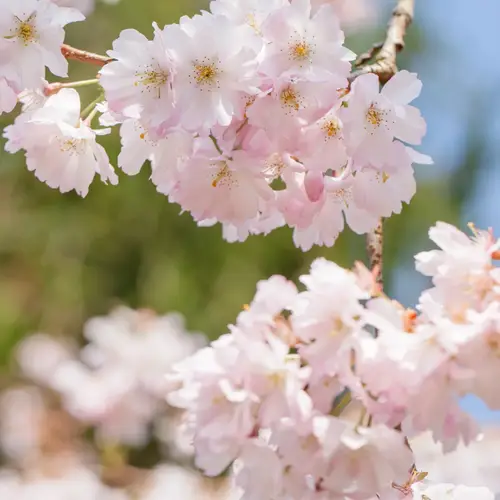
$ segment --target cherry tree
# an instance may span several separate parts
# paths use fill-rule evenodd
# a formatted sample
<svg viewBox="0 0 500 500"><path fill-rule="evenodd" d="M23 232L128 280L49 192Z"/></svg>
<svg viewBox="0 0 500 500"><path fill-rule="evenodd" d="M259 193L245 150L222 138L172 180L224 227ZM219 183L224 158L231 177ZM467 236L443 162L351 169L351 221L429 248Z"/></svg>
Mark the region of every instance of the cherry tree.
<svg viewBox="0 0 500 500"><path fill-rule="evenodd" d="M156 190L189 214L200 227L222 224L222 238L234 242L284 226L292 227L294 244L304 252L316 245L332 246L346 226L366 237L369 267L357 262L351 271L319 258L300 279L301 288L279 275L258 283L255 297L221 338L202 348L172 334L168 340L179 347L179 356L166 360L168 345L154 336L143 345L101 323L105 336L91 335L83 362L52 345L53 363L38 369L25 363L24 372L59 394L72 418L92 424L97 434L127 444L142 443L162 398L184 411L182 428L193 448L196 466L208 476L217 476L230 469L234 495L245 500L321 500L494 498L489 489L434 483L431 471L417 471L410 439L428 430L447 452L472 441L479 432L475 423L458 405L459 397L473 392L494 409L500 409L500 399L493 383L499 371L500 275L494 261L500 257L500 245L491 232L471 227L471 237L443 222L428 231L439 249L416 254L416 269L433 280L433 287L421 294L416 310L409 310L383 292L383 219L400 212L416 192L414 165L433 163L431 158L417 150L426 132L426 122L413 104L423 88L417 74L397 67L397 58L414 15L414 0L397 0L383 41L358 57L346 47L337 8L331 2L306 0L212 0L209 10L162 28L154 22L149 36L132 29L123 30L105 56L63 44L66 24L82 21L92 5L46 0L0 0L0 112L11 112L19 102L21 113L3 130L8 153L24 151L27 166L38 180L63 193L73 191L85 198L96 177L106 184L118 184L117 168L132 176L147 167ZM70 60L96 66L93 80L46 82L46 70L64 79ZM114 167L99 140L114 127L119 128L122 150ZM96 87L95 100L82 107L78 88Z"/></svg>

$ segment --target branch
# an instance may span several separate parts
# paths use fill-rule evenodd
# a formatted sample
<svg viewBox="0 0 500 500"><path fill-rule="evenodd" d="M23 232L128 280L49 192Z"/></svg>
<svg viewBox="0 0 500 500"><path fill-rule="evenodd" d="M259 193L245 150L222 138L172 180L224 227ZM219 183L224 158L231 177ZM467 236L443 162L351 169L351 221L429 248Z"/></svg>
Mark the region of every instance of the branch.
<svg viewBox="0 0 500 500"><path fill-rule="evenodd" d="M379 287L379 292L383 292L383 218L380 218L377 227L372 231L367 234L366 241L369 264L374 274L375 280Z"/></svg>
<svg viewBox="0 0 500 500"><path fill-rule="evenodd" d="M61 51L63 55L66 59L76 60L82 62L99 66L103 66L113 61L113 59L106 56L101 55L81 50L65 44L61 45Z"/></svg>
<svg viewBox="0 0 500 500"><path fill-rule="evenodd" d="M413 20L415 0L398 0L387 27L386 37L383 43L376 44L367 52L359 56L355 63L359 68L351 74L349 79L351 83L359 76L370 73L378 74L381 84L386 83L397 71L397 55L404 47L404 40L407 29ZM370 267L374 273L376 281L382 292L383 288L383 219L381 218L375 230L367 234L367 249ZM373 63L367 64L371 59L375 59Z"/></svg>
<svg viewBox="0 0 500 500"><path fill-rule="evenodd" d="M358 65L367 62L376 54L376 58L374 63L364 66L351 74L350 81L363 74L374 73L379 76L381 83L387 82L397 71L396 56L404 47L404 39L407 29L413 20L415 0L397 0L397 4L393 12L387 27L386 38L378 52L375 50L369 51L360 57L361 61L358 60ZM374 45L376 49L381 45Z"/></svg>

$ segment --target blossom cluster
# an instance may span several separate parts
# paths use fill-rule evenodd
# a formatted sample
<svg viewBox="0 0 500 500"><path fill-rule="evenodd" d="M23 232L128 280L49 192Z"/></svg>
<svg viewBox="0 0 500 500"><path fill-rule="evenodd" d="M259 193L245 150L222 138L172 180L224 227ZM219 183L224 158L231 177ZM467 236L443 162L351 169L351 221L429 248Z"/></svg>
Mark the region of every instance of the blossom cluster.
<svg viewBox="0 0 500 500"><path fill-rule="evenodd" d="M475 230L472 239L454 227L440 222L430 230L430 237L441 248L416 255L417 269L433 279L434 287L422 293L416 311L408 310L379 291L372 274L360 264L350 272L325 259L315 260L309 273L299 278L305 289L299 292L294 284L279 275L259 283L252 303L245 307L227 333L207 347L173 367L169 402L187 410L186 423L195 447L197 465L208 475L218 475L233 463L236 485L243 490L244 499L357 499L390 498L446 498L445 487L429 486L414 469L415 458L406 440L429 430L445 451L452 451L460 442L469 443L478 432L471 418L459 408L458 399L469 392L478 395L493 409L500 409L495 381L499 373L500 269L494 266L500 245L489 232ZM492 498L492 493L476 491L473 498Z"/></svg>
<svg viewBox="0 0 500 500"><path fill-rule="evenodd" d="M0 452L10 467L0 468L0 498L50 498L56 500L70 497L85 500L151 500L178 495L189 500L205 495L205 486L199 474L175 464L190 458L192 453L189 443L182 440L179 431L178 412L165 403L165 374L172 365L205 344L204 336L186 331L181 316L176 313L158 317L149 311L135 311L121 306L108 316L94 318L85 323L84 334L87 344L79 350L68 342L43 334L31 335L21 342L17 350L17 360L23 376L30 384L11 387L0 394ZM153 438L163 445L171 463L159 463L150 470L135 469L127 463L125 452L128 447L142 447ZM93 448L81 436L86 429L93 429ZM136 491L133 496L129 490L132 485ZM223 490L220 499L226 498Z"/></svg>
<svg viewBox="0 0 500 500"><path fill-rule="evenodd" d="M18 351L18 361L24 375L35 382L58 393L62 401L63 407L72 417L95 429L97 439L104 443L119 443L130 446L143 446L150 438L150 426L157 421L159 433L161 421L157 419L165 413L164 396L166 388L164 375L174 363L193 353L206 343L204 335L185 332L181 315L173 314L158 316L148 311L135 311L124 307L115 310L108 316L90 319L85 325L84 335L88 343L79 351L45 334L32 335L20 344ZM17 434L12 430L7 437L15 443L10 447L16 450Z"/></svg>
<svg viewBox="0 0 500 500"><path fill-rule="evenodd" d="M15 101L16 91L29 89L19 96L24 106L22 114L4 132L7 152L25 151L28 167L38 179L63 192L74 190L84 197L97 173L105 183L117 184L118 178L102 146L95 139L119 124L122 147L117 166L129 175L137 174L147 160L151 165L151 179L157 190L190 214L201 227L221 223L226 240L243 241L251 234L267 233L286 224L294 229L294 244L306 251L314 245L333 245L346 223L355 233L364 234L375 228L379 219L401 211L416 192L413 163L429 163L432 159L415 151L411 146L420 144L427 128L419 110L410 104L420 93L422 84L414 73L400 71L381 88L378 76L368 73L351 81L353 54L345 45L335 3L306 0L213 0L209 10L161 29L156 23L152 40L132 29L123 30L108 54L112 60L99 71L99 83L105 93L100 103L81 114L80 96L75 89L46 86L40 90L45 63L53 73L65 75L59 44L47 44L41 32L51 29L62 43L63 25L70 20L80 20L80 14L51 4L46 0L31 0L20 27L17 13L6 17L10 42L16 41L21 58L7 68L27 69L27 54L37 55L37 70L29 71L33 79L4 80L12 91L10 104L2 107L8 110ZM37 14L42 7L59 9L47 20ZM92 121L99 112L103 129L93 129ZM61 61L60 67L54 67L53 60Z"/></svg>

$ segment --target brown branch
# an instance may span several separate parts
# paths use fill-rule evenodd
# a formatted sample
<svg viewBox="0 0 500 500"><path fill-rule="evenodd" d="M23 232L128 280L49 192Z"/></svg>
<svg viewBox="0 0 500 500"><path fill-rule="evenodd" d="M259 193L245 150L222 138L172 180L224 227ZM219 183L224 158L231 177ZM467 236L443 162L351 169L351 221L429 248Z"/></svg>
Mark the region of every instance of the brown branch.
<svg viewBox="0 0 500 500"><path fill-rule="evenodd" d="M370 73L378 74L381 84L386 83L397 71L397 55L404 47L404 40L407 29L413 20L415 0L398 0L387 27L386 37L383 43L374 45L369 51L360 55L356 61L354 66L360 66L349 78L350 82L354 81L358 76ZM375 230L367 234L367 249L370 267L375 274L377 284L383 291L383 219L381 218ZM365 64L373 59L373 63Z"/></svg>
<svg viewBox="0 0 500 500"><path fill-rule="evenodd" d="M366 239L367 250L370 268L372 269L375 276L375 280L379 287L379 293L383 292L383 218L380 218L376 228L368 233Z"/></svg>
<svg viewBox="0 0 500 500"><path fill-rule="evenodd" d="M404 47L404 39L407 29L413 20L415 0L397 0L397 4L393 12L387 28L386 38L376 56L374 64L364 66L351 74L350 81L363 74L374 73L379 76L381 83L387 82L397 71L396 56ZM374 50L370 55L374 56Z"/></svg>
<svg viewBox="0 0 500 500"><path fill-rule="evenodd" d="M66 59L75 60L82 62L99 66L103 66L113 61L113 59L106 56L101 55L89 52L79 49L73 47L65 44L61 45L61 51L63 55Z"/></svg>
<svg viewBox="0 0 500 500"><path fill-rule="evenodd" d="M379 53L383 46L384 42L377 42L367 51L363 53L358 56L353 64L356 68L364 65L368 63Z"/></svg>

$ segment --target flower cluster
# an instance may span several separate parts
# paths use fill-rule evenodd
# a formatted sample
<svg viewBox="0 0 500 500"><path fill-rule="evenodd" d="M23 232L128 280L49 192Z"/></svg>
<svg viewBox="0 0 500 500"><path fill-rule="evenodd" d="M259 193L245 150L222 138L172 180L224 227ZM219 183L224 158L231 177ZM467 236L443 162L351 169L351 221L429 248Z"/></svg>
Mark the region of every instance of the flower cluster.
<svg viewBox="0 0 500 500"><path fill-rule="evenodd" d="M0 471L0 498L49 498L57 500L70 497L85 500L156 500L170 495L192 500L206 495L206 486L200 475L175 463L191 458L192 451L180 440L178 411L165 403L165 373L172 365L205 344L203 335L186 332L182 318L175 313L157 317L151 311L134 311L121 306L108 316L93 318L86 323L84 333L88 343L79 351L69 343L43 334L32 335L21 342L16 352L22 374L31 384L11 387L0 394L0 451L3 459ZM128 463L126 455L127 447L142 447L153 438L167 448L161 454L168 456L170 463L158 463L150 470L136 468ZM93 440L85 441L81 436L88 428L93 430ZM226 488L218 489L219 500L228 497Z"/></svg>
<svg viewBox="0 0 500 500"><path fill-rule="evenodd" d="M364 74L350 82L352 52L343 46L344 36L333 4L308 0L214 0L208 11L160 29L155 23L152 41L131 28L123 31L108 54L112 61L103 67L98 76L106 99L81 117L77 90L65 88L25 110L5 132L8 152L25 150L29 169L42 181L65 192L73 189L85 197L96 172L104 182L117 183L117 178L103 149L96 142L96 136L108 132L90 128L95 115L102 112L101 123L107 127L119 124L122 146L117 165L129 175L137 174L148 159L152 165L151 179L157 190L190 214L201 227L221 222L225 239L241 242L251 234L266 233L286 224L294 229L294 244L306 251L316 244L331 246L346 224L361 235L375 228L379 219L400 212L416 191L413 164L432 161L409 146L420 144L427 127L417 108L409 104L421 93L421 83L413 72L400 71L381 88L377 75ZM42 42L31 38L22 45L23 50L36 50ZM20 98L32 100L34 82L24 81L15 88L31 88L31 93ZM50 54L62 58L58 46L51 48ZM33 0L35 6L49 0ZM49 85L44 93L50 94L54 89Z"/></svg>
<svg viewBox="0 0 500 500"><path fill-rule="evenodd" d="M449 224L439 223L429 231L431 237L442 249L416 255L418 270L433 277L435 287L422 293L417 311L407 310L378 291L371 273L360 264L351 272L323 259L315 260L309 274L299 278L306 290L298 291L293 283L278 275L259 283L254 301L240 313L230 332L174 367L169 402L187 410L187 425L195 446L197 465L208 475L218 475L234 462L235 482L244 491L244 499L366 499L404 496L413 490L413 498L444 498L445 486L422 490L421 477L413 468L415 460L406 440L429 430L445 451L452 450L462 441L468 443L477 435L474 423L457 405L458 398L470 392L481 396L492 409L500 408L495 382L500 366L498 358L500 273L493 263L500 246L491 233L475 230L472 240Z"/></svg>
<svg viewBox="0 0 500 500"><path fill-rule="evenodd" d="M46 67L55 75L67 78L68 64L60 49L65 37L64 27L69 23L81 21L85 18L78 10L59 6L49 0L17 0L13 1L3 0L0 4L0 113L10 111L15 107L18 94L25 89L35 90L43 88Z"/></svg>
<svg viewBox="0 0 500 500"><path fill-rule="evenodd" d="M131 446L142 446L149 440L150 425L165 413L163 402L166 388L164 375L174 363L191 354L206 343L203 335L189 334L185 331L182 317L174 314L158 317L147 311L135 311L121 307L108 316L93 318L86 323L84 334L88 342L77 357L71 348L42 333L29 337L19 346L18 357L23 373L32 380L57 392L61 397L65 410L76 419L96 429L96 435L100 441L118 443Z"/></svg>

